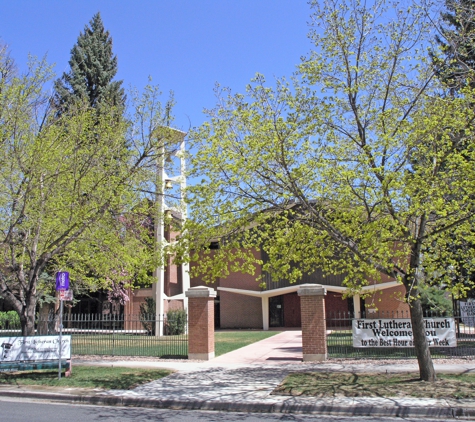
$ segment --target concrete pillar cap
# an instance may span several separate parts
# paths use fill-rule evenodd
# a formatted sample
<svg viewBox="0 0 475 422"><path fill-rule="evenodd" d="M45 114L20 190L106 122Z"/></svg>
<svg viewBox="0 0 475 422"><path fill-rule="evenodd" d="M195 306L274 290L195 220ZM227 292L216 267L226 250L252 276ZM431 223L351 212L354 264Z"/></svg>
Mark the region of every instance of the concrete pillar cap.
<svg viewBox="0 0 475 422"><path fill-rule="evenodd" d="M204 286L197 286L189 289L185 292L185 296L189 298L199 298L206 297L213 298L217 296L217 295L216 291L212 288L211 288Z"/></svg>
<svg viewBox="0 0 475 422"><path fill-rule="evenodd" d="M299 287L298 292L298 296L322 296L326 295L326 290L322 285L318 284L304 284Z"/></svg>

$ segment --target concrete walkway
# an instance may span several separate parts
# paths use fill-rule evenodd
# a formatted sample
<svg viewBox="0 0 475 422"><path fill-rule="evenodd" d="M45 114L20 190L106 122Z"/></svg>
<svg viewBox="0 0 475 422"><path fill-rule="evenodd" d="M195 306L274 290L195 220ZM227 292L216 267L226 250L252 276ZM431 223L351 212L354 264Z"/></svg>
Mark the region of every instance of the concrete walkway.
<svg viewBox="0 0 475 422"><path fill-rule="evenodd" d="M383 397L375 398L364 397L350 398L342 397L322 398L273 395L273 391L289 373L311 371L380 372L384 374L393 372L418 371L416 362L402 365L394 361L383 363L376 361L362 363L328 362L316 363L302 363L301 331L287 331L209 361L165 361L105 359L90 360L76 359L75 364L119 366L172 369L176 372L167 377L138 387L132 390L119 390L97 391L74 389L67 390L0 387L0 394L4 396L18 396L72 402L114 405L141 406L161 408L216 410L243 412L320 413L324 415L398 417L464 418L475 419L475 399L458 400L438 399L387 398ZM461 364L435 364L438 372L475 372L475 360L468 360Z"/></svg>
<svg viewBox="0 0 475 422"><path fill-rule="evenodd" d="M286 331L275 335L263 340L225 354L213 359L210 363L217 365L224 363L245 364L265 364L294 363L302 361L302 332L300 331Z"/></svg>

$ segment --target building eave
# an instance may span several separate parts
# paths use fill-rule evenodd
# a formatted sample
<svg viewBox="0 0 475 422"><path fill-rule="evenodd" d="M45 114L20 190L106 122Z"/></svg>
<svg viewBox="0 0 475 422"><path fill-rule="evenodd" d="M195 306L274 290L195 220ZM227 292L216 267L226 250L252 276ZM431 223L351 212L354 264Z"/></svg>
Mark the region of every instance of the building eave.
<svg viewBox="0 0 475 422"><path fill-rule="evenodd" d="M222 287L216 288L220 291L244 295L253 297L266 298L297 292L300 286L301 285L293 285L293 286L263 291L259 291ZM389 282L371 285L362 287L360 293L369 293L375 291L383 290L402 285L396 281ZM345 293L348 289L342 286L322 285L326 290L326 291L338 293Z"/></svg>

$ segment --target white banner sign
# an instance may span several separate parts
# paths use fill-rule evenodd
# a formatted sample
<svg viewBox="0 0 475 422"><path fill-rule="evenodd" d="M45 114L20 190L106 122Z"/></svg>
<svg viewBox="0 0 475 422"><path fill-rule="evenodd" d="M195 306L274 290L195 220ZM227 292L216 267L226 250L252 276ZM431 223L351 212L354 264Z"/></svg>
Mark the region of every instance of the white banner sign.
<svg viewBox="0 0 475 422"><path fill-rule="evenodd" d="M54 360L59 359L59 336L35 336L27 337L20 336L16 337L0 337L0 362L32 361L35 360ZM61 359L71 359L71 335L62 335Z"/></svg>
<svg viewBox="0 0 475 422"><path fill-rule="evenodd" d="M462 323L466 325L471 327L475 327L475 301L465 302L460 301L459 303L460 307L460 313Z"/></svg>
<svg viewBox="0 0 475 422"><path fill-rule="evenodd" d="M352 322L353 338L353 347L357 348L368 347L380 347L391 348L414 347L412 324L410 319L354 319ZM454 318L424 318L427 340L430 347L456 347L457 343L456 339L455 322Z"/></svg>

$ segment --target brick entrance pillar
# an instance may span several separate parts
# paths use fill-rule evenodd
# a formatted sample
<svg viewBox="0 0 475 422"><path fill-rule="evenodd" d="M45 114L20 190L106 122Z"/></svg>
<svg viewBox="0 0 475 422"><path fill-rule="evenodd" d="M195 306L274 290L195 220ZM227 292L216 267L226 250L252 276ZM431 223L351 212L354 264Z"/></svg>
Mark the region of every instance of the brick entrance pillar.
<svg viewBox="0 0 475 422"><path fill-rule="evenodd" d="M188 359L209 360L215 358L214 339L214 299L216 296L214 289L203 286L199 286L188 289L185 294L188 299Z"/></svg>
<svg viewBox="0 0 475 422"><path fill-rule="evenodd" d="M305 284L300 286L298 293L301 303L302 342L303 354L303 361L322 361L327 359L327 345L326 332L325 309L325 303L324 299L326 292L322 285L314 284Z"/></svg>

